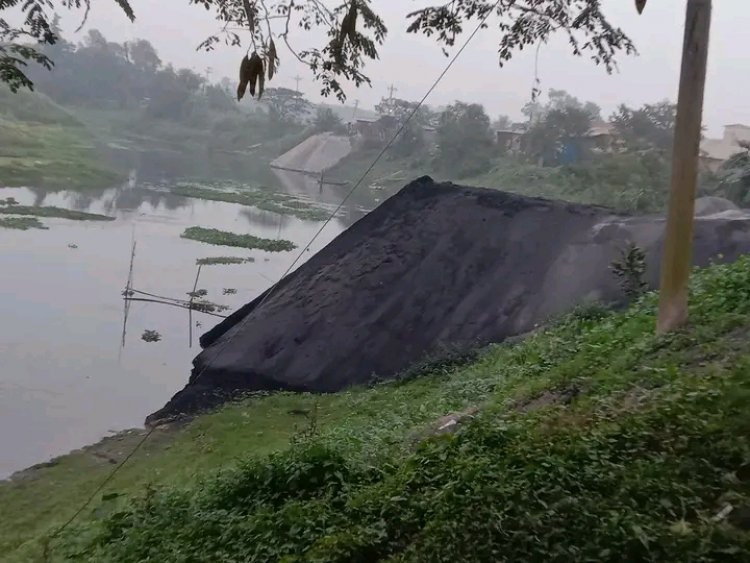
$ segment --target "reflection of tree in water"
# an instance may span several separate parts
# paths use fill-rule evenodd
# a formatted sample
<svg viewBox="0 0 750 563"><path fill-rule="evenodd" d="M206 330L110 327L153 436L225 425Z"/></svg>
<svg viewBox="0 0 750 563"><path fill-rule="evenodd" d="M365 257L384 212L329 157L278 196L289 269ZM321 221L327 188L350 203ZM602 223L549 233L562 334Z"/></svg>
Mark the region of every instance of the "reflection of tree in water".
<svg viewBox="0 0 750 563"><path fill-rule="evenodd" d="M132 150L116 149L109 151L108 157L114 165L122 169L137 170L140 181L156 183L182 178L190 178L208 180L234 180L248 183L256 187L265 186L279 186L268 164L268 159L250 154L235 154L204 150L200 151L183 149L179 151L152 149L146 150Z"/></svg>
<svg viewBox="0 0 750 563"><path fill-rule="evenodd" d="M177 196L165 191L159 191L152 189L137 186L130 189L117 189L111 199L105 203L105 208L110 212L114 210L122 211L138 209L145 204L149 205L154 209L162 207L170 211L179 209L188 206L189 202L184 198Z"/></svg>
<svg viewBox="0 0 750 563"><path fill-rule="evenodd" d="M46 198L50 192L39 188L30 187L29 190L33 195L34 197L32 205L39 206L43 205Z"/></svg>
<svg viewBox="0 0 750 563"><path fill-rule="evenodd" d="M265 190L301 196L313 203L322 203L333 210L352 187L324 184L321 188L319 179L312 176L277 171L269 168L267 160L236 155L204 152L199 154L164 151L138 151L122 149L108 150L108 157L117 168L131 171L130 179L119 186L79 192L65 191L58 194L40 188L29 188L35 205L52 205L62 197L65 206L78 211L95 211L111 215L121 212L134 211L144 206L172 211L191 206L191 199L169 193L168 185L179 179L192 179L210 184L230 180ZM373 200L383 194L375 194L363 184L350 198L334 220L346 229L379 204ZM264 211L251 207L242 207L241 213L251 225L284 230L297 220L291 216Z"/></svg>
<svg viewBox="0 0 750 563"><path fill-rule="evenodd" d="M114 214L118 211L133 211L139 209L142 205L148 204L153 208L162 207L170 211L186 207L189 203L186 199L172 194L167 191L159 191L137 185L131 185L127 183L117 187L81 192L67 191L60 194L64 202L65 207L79 211L90 211L93 206L106 214ZM51 195L49 191L36 188L28 189L34 195L33 205L41 206L50 203L46 200Z"/></svg>
<svg viewBox="0 0 750 563"><path fill-rule="evenodd" d="M303 196L315 203L322 203L334 209L351 190L351 185L321 184L320 178L310 175L285 170L271 169L283 192L292 195ZM377 206L370 191L363 183L349 198L337 215L336 220L346 229L364 216L370 210Z"/></svg>

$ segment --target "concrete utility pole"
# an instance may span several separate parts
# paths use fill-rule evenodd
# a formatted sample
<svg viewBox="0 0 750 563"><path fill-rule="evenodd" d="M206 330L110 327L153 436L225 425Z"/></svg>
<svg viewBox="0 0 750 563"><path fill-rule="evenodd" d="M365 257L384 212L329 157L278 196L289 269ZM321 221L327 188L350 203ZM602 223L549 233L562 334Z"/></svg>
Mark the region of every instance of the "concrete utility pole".
<svg viewBox="0 0 750 563"><path fill-rule="evenodd" d="M358 108L360 101L358 98L355 102L352 115L352 122L356 117L356 116Z"/></svg>
<svg viewBox="0 0 750 563"><path fill-rule="evenodd" d="M392 83L391 86L389 88L389 101L393 102L394 97L393 95L395 91L398 91L398 89L394 87L394 86Z"/></svg>
<svg viewBox="0 0 750 563"><path fill-rule="evenodd" d="M205 81L203 86L203 90L204 94L207 88L210 84L210 77L213 71L212 67L207 67L205 70Z"/></svg>
<svg viewBox="0 0 750 563"><path fill-rule="evenodd" d="M711 0L687 0L687 6L681 71L673 147L672 171L668 212L661 264L660 299L657 326L657 334L667 333L683 325L688 319L688 284L692 261L694 203L697 180L699 151L712 4Z"/></svg>
<svg viewBox="0 0 750 563"><path fill-rule="evenodd" d="M302 79L303 78L298 75L292 78L296 81L295 92L295 93L299 95L300 94L299 85L299 84Z"/></svg>

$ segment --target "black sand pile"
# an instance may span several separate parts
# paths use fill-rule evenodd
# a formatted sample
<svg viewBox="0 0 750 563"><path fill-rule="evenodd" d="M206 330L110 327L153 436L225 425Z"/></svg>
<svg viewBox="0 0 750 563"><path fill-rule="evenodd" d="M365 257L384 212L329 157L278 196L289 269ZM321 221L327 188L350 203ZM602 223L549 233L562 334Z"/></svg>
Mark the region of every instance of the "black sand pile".
<svg viewBox="0 0 750 563"><path fill-rule="evenodd" d="M215 405L239 391L288 390L331 392L379 378L391 378L414 363L448 348L455 350L467 349L523 333L585 301L621 301L622 293L609 268L619 249L632 240L646 251L649 266L647 280L653 288L658 278L657 266L663 222L657 217L628 218L603 208L519 196L500 191L439 184L425 177L414 181L339 236L278 285L260 306L263 295L240 309L201 338L204 351L196 357L191 382L162 409L148 418L150 423ZM731 260L750 250L750 221L743 212L729 211L696 221L695 264L703 265L721 253L719 260Z"/></svg>

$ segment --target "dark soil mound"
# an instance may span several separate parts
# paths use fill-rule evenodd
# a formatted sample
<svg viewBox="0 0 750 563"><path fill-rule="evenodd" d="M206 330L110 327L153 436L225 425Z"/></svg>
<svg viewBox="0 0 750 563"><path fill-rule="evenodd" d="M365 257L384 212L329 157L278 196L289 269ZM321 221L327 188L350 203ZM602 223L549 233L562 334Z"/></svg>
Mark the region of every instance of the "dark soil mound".
<svg viewBox="0 0 750 563"><path fill-rule="evenodd" d="M649 264L648 281L654 287L663 220L654 217L627 218L602 208L519 196L499 191L435 183L425 176L413 182L346 231L279 284L266 300L263 295L245 306L200 338L204 351L196 357L190 383L162 409L148 418L149 423L214 405L240 391L283 390L330 392L378 378L391 378L412 364L445 349L467 349L520 334L586 300L613 302L621 299L621 292L608 267L626 241L633 241L646 250ZM695 263L704 264L721 252L726 261L750 250L750 221L740 211L731 216L715 215L696 221Z"/></svg>

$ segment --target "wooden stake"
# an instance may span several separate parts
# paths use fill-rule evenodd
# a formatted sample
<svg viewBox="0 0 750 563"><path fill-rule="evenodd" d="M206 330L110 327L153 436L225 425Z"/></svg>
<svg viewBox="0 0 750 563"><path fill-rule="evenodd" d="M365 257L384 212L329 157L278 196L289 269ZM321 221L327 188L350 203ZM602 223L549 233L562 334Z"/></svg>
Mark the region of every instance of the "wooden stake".
<svg viewBox="0 0 750 563"><path fill-rule="evenodd" d="M662 256L659 310L657 324L657 334L663 334L682 326L688 319L688 283L692 260L693 226L694 204L697 180L699 151L712 4L711 0L687 0L687 5L682 62L675 128L669 206Z"/></svg>

